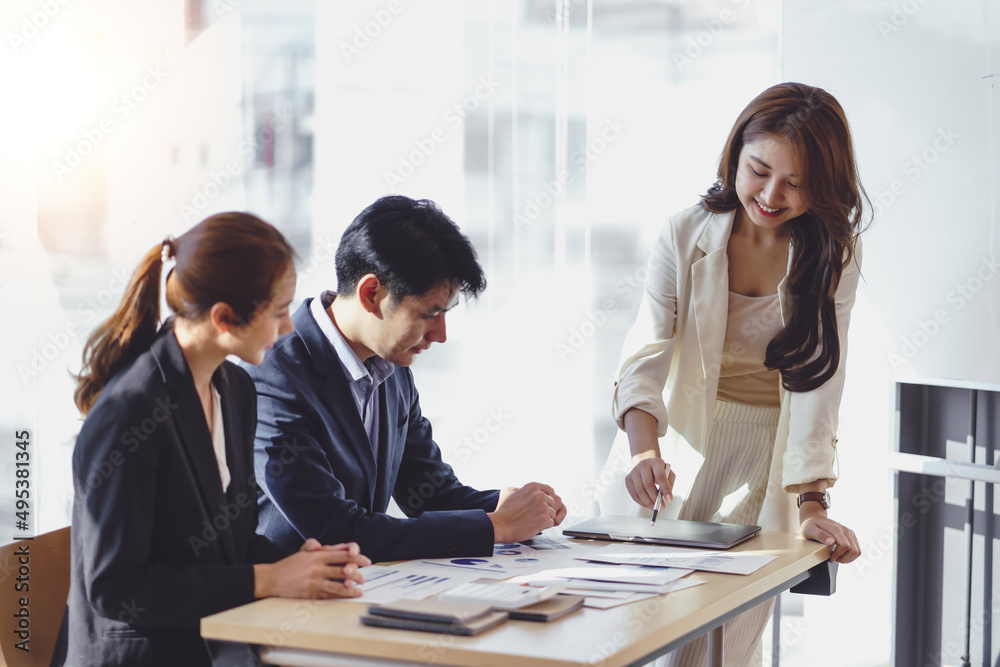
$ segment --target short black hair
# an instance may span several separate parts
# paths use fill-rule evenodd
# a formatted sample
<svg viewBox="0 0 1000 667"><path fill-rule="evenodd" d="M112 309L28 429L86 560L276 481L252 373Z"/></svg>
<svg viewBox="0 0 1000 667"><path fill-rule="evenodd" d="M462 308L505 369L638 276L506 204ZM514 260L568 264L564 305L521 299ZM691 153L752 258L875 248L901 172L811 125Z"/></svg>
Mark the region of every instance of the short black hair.
<svg viewBox="0 0 1000 667"><path fill-rule="evenodd" d="M460 284L460 291L467 297L477 297L485 289L486 279L472 244L455 223L432 200L416 200L399 195L381 197L362 211L345 230L336 253L336 273L339 293L346 295L353 292L362 276L373 273L397 302L408 296L422 296L444 281Z"/></svg>

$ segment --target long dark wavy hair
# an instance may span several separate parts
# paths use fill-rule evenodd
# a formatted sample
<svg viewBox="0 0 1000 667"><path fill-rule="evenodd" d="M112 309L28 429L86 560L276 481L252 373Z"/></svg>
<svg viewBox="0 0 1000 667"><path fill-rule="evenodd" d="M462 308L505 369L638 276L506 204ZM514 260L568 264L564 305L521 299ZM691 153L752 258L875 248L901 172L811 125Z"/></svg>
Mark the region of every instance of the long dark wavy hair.
<svg viewBox="0 0 1000 667"><path fill-rule="evenodd" d="M278 229L248 213L228 212L210 216L176 239L168 238L149 249L134 272L120 304L112 316L93 331L84 347L82 370L76 378L75 403L84 416L90 411L108 381L153 344L160 322L160 288L161 268L165 259L175 259L176 263L168 274L165 287L167 305L180 317L196 320L210 310L215 303L224 302L232 308L241 323L250 323L256 312L274 298L281 280L294 260L294 249Z"/></svg>
<svg viewBox="0 0 1000 667"><path fill-rule="evenodd" d="M848 122L840 103L825 90L799 83L781 83L765 90L744 109L732 128L719 163L718 180L702 198L702 207L714 213L730 212L740 206L735 185L740 154L745 143L771 137L786 139L793 148L800 177L799 191L808 211L787 222L793 257L787 280L792 312L786 325L772 340L766 349L765 367L779 370L785 390L803 392L819 387L835 374L840 362L840 345L834 298L844 267L854 259L855 242L863 227L863 201L868 199L858 177Z"/></svg>

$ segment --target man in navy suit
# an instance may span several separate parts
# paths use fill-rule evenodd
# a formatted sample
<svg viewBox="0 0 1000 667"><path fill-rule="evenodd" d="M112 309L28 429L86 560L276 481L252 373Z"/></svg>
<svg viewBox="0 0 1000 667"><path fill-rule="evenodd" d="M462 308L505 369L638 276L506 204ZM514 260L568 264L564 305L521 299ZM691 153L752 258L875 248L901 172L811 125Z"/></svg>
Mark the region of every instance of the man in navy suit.
<svg viewBox="0 0 1000 667"><path fill-rule="evenodd" d="M533 482L517 489L480 491L461 484L433 441L430 422L423 417L410 366L423 349L446 340L445 314L457 303L460 292L475 298L485 287L485 277L470 242L433 202L389 195L368 206L345 231L335 257L339 293L329 292L305 301L293 316L295 331L279 341L260 366L246 366L256 386L258 399L255 463L260 513L258 531L279 545L295 549L311 536L326 544L355 541L373 561L454 556L489 556L494 544L523 540L561 522L567 510L550 486ZM408 518L396 518L385 514L391 496Z"/></svg>

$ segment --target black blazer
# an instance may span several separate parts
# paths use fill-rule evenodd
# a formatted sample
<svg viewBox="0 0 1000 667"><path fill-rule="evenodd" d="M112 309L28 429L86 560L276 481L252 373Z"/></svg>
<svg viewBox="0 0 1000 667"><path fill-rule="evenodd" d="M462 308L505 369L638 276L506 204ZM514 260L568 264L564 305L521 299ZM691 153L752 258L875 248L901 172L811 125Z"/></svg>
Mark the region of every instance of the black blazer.
<svg viewBox="0 0 1000 667"><path fill-rule="evenodd" d="M226 361L211 379L220 394L231 483L224 494L206 420L187 364L168 319L151 348L110 380L83 424L73 452L74 503L72 523L72 577L67 609L68 637L66 665L207 665L211 662L199 633L199 618L253 601L253 564L277 561L290 553L255 533L257 518L255 482L251 459L256 417L254 388L245 371Z"/></svg>
<svg viewBox="0 0 1000 667"><path fill-rule="evenodd" d="M398 366L379 389L380 444L376 460L336 351L310 313L310 298L293 315L294 331L278 341L259 366L244 365L256 385L258 396L258 420L255 444L255 463L259 485L260 523L257 529L277 544L290 548L313 536L325 545L356 540L364 554L374 561L468 555L493 555L493 525L486 513L497 507L498 490L480 491L460 483L433 440L431 424L421 413L419 398L410 369ZM385 514L391 496L409 518L403 519ZM321 297L324 307L334 300L334 293L325 291Z"/></svg>

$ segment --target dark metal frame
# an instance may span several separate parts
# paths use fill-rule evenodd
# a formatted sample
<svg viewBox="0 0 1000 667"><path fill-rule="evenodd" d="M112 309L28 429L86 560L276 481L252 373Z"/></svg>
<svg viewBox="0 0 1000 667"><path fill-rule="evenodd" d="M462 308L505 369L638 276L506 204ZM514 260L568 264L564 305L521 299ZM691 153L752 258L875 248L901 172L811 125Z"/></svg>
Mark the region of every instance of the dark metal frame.
<svg viewBox="0 0 1000 667"><path fill-rule="evenodd" d="M973 535L984 536L982 588L983 613L987 623L981 633L981 666L991 667L993 647L991 639L993 619L992 601L994 548L998 519L994 511L995 448L998 440L996 417L1000 412L1000 387L967 383L954 386L929 380L926 384L896 383L897 453L929 457L924 471L908 466L897 466L895 485L895 514L898 530L894 557L893 665L900 667L935 667L941 663L943 618L942 599L945 586L965 586L964 620L966 629L970 628L971 607L978 588L973 579ZM965 571L958 575L944 571L944 528L967 529ZM966 507L962 508L944 504L944 478L970 479ZM968 461L952 462L946 461L945 441L966 441L969 445ZM974 510L974 481L984 483L984 511ZM971 637L966 636L962 659L971 666ZM976 464L974 447L977 443L986 450L985 463Z"/></svg>

